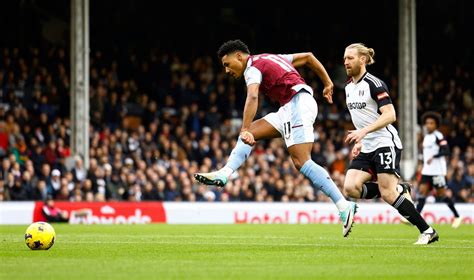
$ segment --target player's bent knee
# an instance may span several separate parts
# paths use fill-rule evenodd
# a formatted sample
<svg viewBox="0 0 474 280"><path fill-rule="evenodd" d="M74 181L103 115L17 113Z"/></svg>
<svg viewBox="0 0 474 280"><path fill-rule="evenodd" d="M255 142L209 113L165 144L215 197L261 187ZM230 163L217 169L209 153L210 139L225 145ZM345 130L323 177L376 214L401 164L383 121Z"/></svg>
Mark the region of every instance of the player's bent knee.
<svg viewBox="0 0 474 280"><path fill-rule="evenodd" d="M303 168L303 163L299 162L301 161L293 160L295 167L297 170L301 170L302 166Z"/></svg>
<svg viewBox="0 0 474 280"><path fill-rule="evenodd" d="M345 182L343 188L343 194L346 196L353 198L360 198L360 188L358 188L357 184Z"/></svg>
<svg viewBox="0 0 474 280"><path fill-rule="evenodd" d="M388 203L391 204L395 201L400 194L397 192L395 188L388 188L380 187L381 198Z"/></svg>
<svg viewBox="0 0 474 280"><path fill-rule="evenodd" d="M308 160L302 159L298 158L300 157L292 156L292 160L294 165L297 170L301 170L301 169L306 162Z"/></svg>

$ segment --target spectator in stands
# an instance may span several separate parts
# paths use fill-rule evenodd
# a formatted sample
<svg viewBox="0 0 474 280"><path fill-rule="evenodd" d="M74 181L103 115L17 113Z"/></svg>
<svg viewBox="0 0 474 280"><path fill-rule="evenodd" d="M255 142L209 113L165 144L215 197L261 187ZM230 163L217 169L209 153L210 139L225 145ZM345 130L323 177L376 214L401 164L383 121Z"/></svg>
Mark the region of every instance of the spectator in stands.
<svg viewBox="0 0 474 280"><path fill-rule="evenodd" d="M57 169L53 169L51 173L51 175L50 180L47 180L47 188L48 194L52 195L54 198L59 191L61 186L61 172Z"/></svg>
<svg viewBox="0 0 474 280"><path fill-rule="evenodd" d="M452 193L452 196L456 202L469 202L471 194L471 190L472 186L471 178L464 171L463 166L459 166L454 172L452 179L448 182L448 186Z"/></svg>
<svg viewBox="0 0 474 280"><path fill-rule="evenodd" d="M9 140L9 135L6 130L5 127L5 123L4 121L0 121L0 157L4 157L7 153L8 152Z"/></svg>
<svg viewBox="0 0 474 280"><path fill-rule="evenodd" d="M468 164L466 181L470 187L470 190L468 190L468 202L473 203L474 201L474 161L473 161Z"/></svg>
<svg viewBox="0 0 474 280"><path fill-rule="evenodd" d="M0 180L0 202L3 201L8 201L10 200L9 191L7 187L5 186L5 182L2 180Z"/></svg>
<svg viewBox="0 0 474 280"><path fill-rule="evenodd" d="M47 189L47 185L45 181L40 179L33 190L32 199L36 201L45 201L45 200L48 195Z"/></svg>
<svg viewBox="0 0 474 280"><path fill-rule="evenodd" d="M12 173L10 173L9 184L9 193L12 200L20 201L29 200L30 198L30 194L29 190L24 187L22 183L21 178L15 178Z"/></svg>
<svg viewBox="0 0 474 280"><path fill-rule="evenodd" d="M3 158L2 163L0 167L0 181L3 181L7 180L9 172L10 172L11 164L9 158Z"/></svg>
<svg viewBox="0 0 474 280"><path fill-rule="evenodd" d="M86 178L87 174L87 170L86 169L83 165L83 161L81 157L79 156L75 156L74 160L75 162L75 164L72 170L73 176L75 182L83 182Z"/></svg>

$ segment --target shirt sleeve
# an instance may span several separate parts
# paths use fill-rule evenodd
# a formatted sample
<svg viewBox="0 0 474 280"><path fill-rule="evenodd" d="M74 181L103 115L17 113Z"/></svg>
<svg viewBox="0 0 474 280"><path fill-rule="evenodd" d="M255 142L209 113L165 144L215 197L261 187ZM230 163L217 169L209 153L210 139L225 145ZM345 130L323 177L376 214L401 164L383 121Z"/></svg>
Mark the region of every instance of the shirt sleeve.
<svg viewBox="0 0 474 280"><path fill-rule="evenodd" d="M439 146L439 153L433 156L434 158L438 158L442 156L448 156L450 153L449 146L447 142L447 140L445 140L442 134L442 133L437 132L439 133L435 133L436 140L436 144Z"/></svg>
<svg viewBox="0 0 474 280"><path fill-rule="evenodd" d="M262 80L262 75L260 71L255 67L251 66L244 72L244 76L247 87L248 86L252 84L260 84Z"/></svg>
<svg viewBox="0 0 474 280"><path fill-rule="evenodd" d="M390 97L388 88L384 82L378 79L375 83L373 80L369 79L366 81L369 83L370 87L371 96L376 102L379 108L383 106L388 104L392 104L392 101Z"/></svg>
<svg viewBox="0 0 474 280"><path fill-rule="evenodd" d="M291 54L281 54L278 56L280 56L288 62L291 63L293 62L293 55Z"/></svg>

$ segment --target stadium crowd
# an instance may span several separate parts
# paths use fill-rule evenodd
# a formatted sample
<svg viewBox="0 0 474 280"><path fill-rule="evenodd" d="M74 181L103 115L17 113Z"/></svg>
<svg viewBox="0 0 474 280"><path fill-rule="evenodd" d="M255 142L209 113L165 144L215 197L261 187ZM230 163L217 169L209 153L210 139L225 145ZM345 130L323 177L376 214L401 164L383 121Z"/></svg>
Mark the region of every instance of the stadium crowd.
<svg viewBox="0 0 474 280"><path fill-rule="evenodd" d="M186 62L177 55L165 54L153 49L145 53L130 51L126 53L93 51L90 60L90 167L86 170L82 156L71 154L71 141L69 56L63 48L31 49L4 48L0 50L0 200L44 200L51 194L55 200L84 201L143 201L147 200L180 201L327 201L326 195L314 191L309 182L294 167L281 139L262 141L257 144L246 163L233 177L223 190L200 185L193 179L193 172L205 172L222 167L237 139L245 96L244 84L227 79L216 59L211 56L198 57ZM418 115L430 109L440 112L444 116L441 130L447 139L451 149L448 166L447 183L456 202L474 202L474 139L472 132L474 117L471 83L472 73L460 67L435 65L418 72ZM334 105L327 104L320 95L322 85L308 69L300 69L305 79L315 90L320 112L316 123L315 140L312 156L317 163L327 167L338 186L342 187L345 171L350 160L350 147L343 141L347 131L352 127L346 107L340 65L328 64L327 69L336 82ZM391 95L396 105L397 85L396 70L388 67L381 73L374 73L390 83ZM260 98L260 114L274 110L277 105ZM421 168L411 182L416 186Z"/></svg>

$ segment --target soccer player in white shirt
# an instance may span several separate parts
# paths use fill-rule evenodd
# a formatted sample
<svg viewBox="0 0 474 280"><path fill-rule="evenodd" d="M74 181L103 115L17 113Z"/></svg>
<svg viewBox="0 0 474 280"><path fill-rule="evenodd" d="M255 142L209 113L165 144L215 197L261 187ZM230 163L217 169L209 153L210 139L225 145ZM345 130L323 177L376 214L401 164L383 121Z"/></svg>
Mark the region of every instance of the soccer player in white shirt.
<svg viewBox="0 0 474 280"><path fill-rule="evenodd" d="M425 204L426 198L435 187L436 191L436 196L446 203L454 215L454 219L452 225L453 228L457 228L462 223L462 219L455 208L453 200L450 197L446 196L446 188L447 190L446 179L447 165L445 156L449 155L449 147L447 142L444 138L442 133L438 129L441 119L440 113L432 112L427 112L422 115L422 120L426 132L423 139L423 160L422 175L419 187L419 194L417 208L418 212L421 212Z"/></svg>
<svg viewBox="0 0 474 280"><path fill-rule="evenodd" d="M347 75L351 78L348 82L345 89L346 95L346 102L354 125L356 129L349 132L345 142L354 143L352 153L354 157L345 178L344 189L347 194L354 198L359 198L370 181L370 187L378 186L382 199L397 209L400 214L418 228L420 234L416 245L424 245L437 241L439 237L437 232L431 227L426 222L415 208L414 204L401 193L397 192L397 187L400 176L399 164L402 146L397 130L392 125L396 120L396 113L390 97L387 85L380 79L367 72L366 66L374 63L374 50L360 43L354 43L345 48L344 63ZM372 182L377 180L377 184Z"/></svg>

